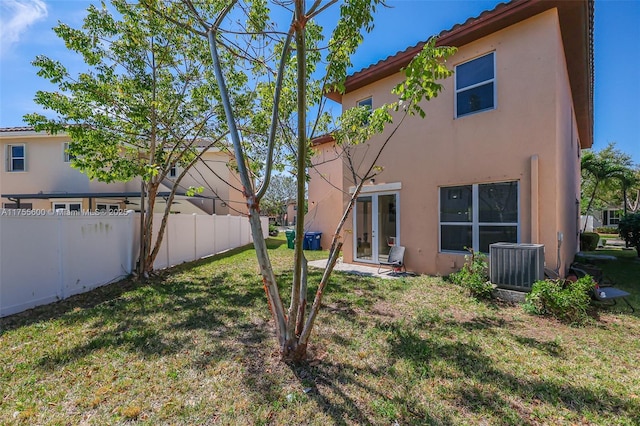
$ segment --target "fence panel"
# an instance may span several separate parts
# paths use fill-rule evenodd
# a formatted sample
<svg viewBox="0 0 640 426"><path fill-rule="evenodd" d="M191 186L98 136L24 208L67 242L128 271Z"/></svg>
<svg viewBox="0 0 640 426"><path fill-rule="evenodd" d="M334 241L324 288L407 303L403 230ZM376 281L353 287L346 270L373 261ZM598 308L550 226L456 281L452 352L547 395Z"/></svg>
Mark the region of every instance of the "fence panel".
<svg viewBox="0 0 640 426"><path fill-rule="evenodd" d="M177 215L170 215L167 227L167 234L165 238L168 245L169 261L169 266L177 265L186 262L196 260L196 241L195 218L193 215L181 214Z"/></svg>
<svg viewBox="0 0 640 426"><path fill-rule="evenodd" d="M37 216L15 216L9 215L0 216L0 317L15 313L86 291L128 275L132 269L131 239L133 234L131 214L119 216L75 216L56 214Z"/></svg>
<svg viewBox="0 0 640 426"><path fill-rule="evenodd" d="M85 292L110 282L116 281L129 275L133 269L133 261L131 240L134 224L133 213L123 217L114 215L84 216L72 217L66 216L60 221L61 233L65 237L60 239L60 246L62 250L62 298Z"/></svg>
<svg viewBox="0 0 640 426"><path fill-rule="evenodd" d="M216 246L215 242L216 238L215 229L215 216L196 215L196 231L195 235L196 241L196 255L198 259L216 253Z"/></svg>
<svg viewBox="0 0 640 426"><path fill-rule="evenodd" d="M84 292L126 276L133 271L138 256L140 240L140 215L130 212L120 215L73 215L51 214L39 216L26 216L0 215L0 317L8 315ZM165 233L154 267L158 269L197 259L251 243L251 232L248 218L239 216L170 215ZM153 242L157 237L162 215L155 214ZM262 221L264 239L268 236L268 220L265 216Z"/></svg>
<svg viewBox="0 0 640 426"><path fill-rule="evenodd" d="M229 232L229 220L230 216L215 216L216 252L218 253L230 249Z"/></svg>
<svg viewBox="0 0 640 426"><path fill-rule="evenodd" d="M61 296L59 286L60 256L58 244L59 238L59 231L56 225L57 219L53 217L0 217L0 317L25 310L35 306L55 301Z"/></svg>

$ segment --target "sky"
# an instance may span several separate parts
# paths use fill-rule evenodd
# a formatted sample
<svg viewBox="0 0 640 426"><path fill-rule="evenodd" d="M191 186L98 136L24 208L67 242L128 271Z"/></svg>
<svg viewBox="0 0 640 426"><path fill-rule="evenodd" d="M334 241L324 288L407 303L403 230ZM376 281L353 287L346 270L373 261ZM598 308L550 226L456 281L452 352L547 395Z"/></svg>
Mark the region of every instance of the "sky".
<svg viewBox="0 0 640 426"><path fill-rule="evenodd" d="M618 149L632 156L633 161L640 166L640 0L596 0L594 39L595 69L594 106L594 150L603 149L610 142L615 142ZM36 75L36 68L30 64L36 56L42 54L61 61L70 69L80 72L87 70L73 53L69 52L51 29L60 21L74 27L80 27L87 7L91 3L99 4L98 0L0 0L0 127L24 126L22 115L34 112L45 112L32 101L37 90L55 90L54 86ZM387 0L388 8L381 8L376 15L374 30L368 35L353 59L354 72L427 38L497 5L498 0Z"/></svg>

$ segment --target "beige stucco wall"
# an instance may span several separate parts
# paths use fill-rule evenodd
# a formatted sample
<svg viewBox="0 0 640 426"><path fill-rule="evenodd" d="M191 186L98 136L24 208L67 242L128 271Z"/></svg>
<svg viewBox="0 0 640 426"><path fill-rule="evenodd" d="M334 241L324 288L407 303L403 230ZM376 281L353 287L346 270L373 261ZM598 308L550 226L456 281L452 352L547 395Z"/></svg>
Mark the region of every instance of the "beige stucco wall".
<svg viewBox="0 0 640 426"><path fill-rule="evenodd" d="M322 232L321 241L321 248L329 249L335 230L344 210L343 193L340 189L344 186L343 175L343 163L338 154L340 150L333 142L314 147L313 166L309 169L310 183L308 189L308 211L305 217L305 231Z"/></svg>
<svg viewBox="0 0 640 426"><path fill-rule="evenodd" d="M48 135L44 133L28 132L20 132L8 136L4 135L0 140L1 150L0 192L5 193L59 193L106 192L125 191L125 183L116 183L108 184L96 181L91 181L83 174L77 170L70 167L69 163L64 163L64 143L70 141L66 135ZM7 172L7 146L11 144L24 144L26 159L26 172ZM23 200L32 204L33 209L52 209L51 200L41 200ZM55 200L59 202L82 202L84 210L89 208L88 201L75 198ZM12 203L9 199L1 198L0 203Z"/></svg>
<svg viewBox="0 0 640 426"><path fill-rule="evenodd" d="M575 252L575 198L579 187L577 148L571 136L576 134L557 14L555 8L462 47L449 61L451 67L495 50L497 95L495 109L454 119L454 79L443 81L444 89L440 96L426 105L427 119L409 118L396 134L377 164L385 168L374 184L400 183L400 230L399 243L407 248L405 259L408 269L427 274L448 274L459 268L465 259L462 254L439 253L439 187L515 180L519 182L519 242L538 242L545 245L547 267L557 268L557 232L564 234L561 265L565 267ZM343 96L343 108L354 107L359 100L372 95L374 108L395 100L390 91L402 77L397 74ZM347 263L353 261L353 238L345 238L344 258ZM371 141L369 151L364 147L358 152L362 155L370 155L386 136L382 135ZM350 219L346 232L352 232L353 223ZM343 173L343 188L350 186ZM537 189L532 202L532 188Z"/></svg>
<svg viewBox="0 0 640 426"><path fill-rule="evenodd" d="M580 173L580 158L581 154L577 123L574 113L569 77L566 68L560 65L565 63L564 49L559 48L557 52L556 101L556 128L557 134L556 138L557 172L558 177L557 186L557 203L556 207L557 221L557 232L562 233L562 242L557 242L560 253L560 263L557 267L561 273L565 273L579 248L579 207L581 178ZM561 32L557 31L557 46L562 46ZM548 236L549 241L552 236Z"/></svg>
<svg viewBox="0 0 640 426"><path fill-rule="evenodd" d="M0 134L0 193L26 194L45 193L69 193L140 192L140 178L127 182L106 183L88 179L88 177L64 161L64 143L71 140L65 135L49 135L43 132L24 131ZM199 162L191 169L180 184L183 191L190 187L205 187L202 195L209 196L217 195L221 198L215 201L215 213L222 215L236 215L247 212L241 191L233 188L241 189L237 173L229 169L228 164L230 157L229 153L212 150L202 154L202 160L207 163ZM121 199L94 198L90 203L88 198L68 198L44 199L24 199L23 203L31 203L34 209L52 209L52 202L80 202L84 210L95 209L98 203L118 204L122 208L140 209L138 204L125 205ZM26 155L26 172L7 172L7 145L24 143ZM201 200L195 199L193 204L186 200L180 200L172 207L173 211L185 213L204 213L199 205ZM155 211L160 212L164 210L164 203L159 199ZM13 203L9 199L0 198L0 207L6 203ZM213 200L202 200L203 203L213 204ZM166 185L159 189L164 192L169 190ZM209 206L208 211L213 211L213 206ZM231 187L224 182L230 182Z"/></svg>
<svg viewBox="0 0 640 426"><path fill-rule="evenodd" d="M244 214L247 210L241 191L242 187L238 175L229 168L228 164L231 157L229 153L216 150L210 150L202 154L201 159L188 171L180 182L181 190L185 191L190 187L204 189L200 195L204 197L220 197L215 202L215 209L212 204L214 200L198 199L192 199L194 205L200 207L210 213L221 215L229 214L234 215ZM179 166L176 171L178 177L183 171ZM167 177L167 183L174 182L173 178Z"/></svg>

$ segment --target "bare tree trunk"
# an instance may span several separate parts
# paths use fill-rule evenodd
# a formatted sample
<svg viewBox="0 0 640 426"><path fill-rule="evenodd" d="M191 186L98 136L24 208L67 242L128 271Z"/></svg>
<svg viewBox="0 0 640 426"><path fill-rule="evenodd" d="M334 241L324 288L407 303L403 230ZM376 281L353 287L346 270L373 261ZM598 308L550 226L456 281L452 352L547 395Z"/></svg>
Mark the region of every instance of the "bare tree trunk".
<svg viewBox="0 0 640 426"><path fill-rule="evenodd" d="M249 218L256 254L260 268L264 287L267 297L270 310L274 319L276 333L281 351L285 351L286 337L286 318L284 309L268 254L266 242L263 237L262 226L259 213L259 201L255 195L249 172L246 166L245 157L235 119L217 51L216 38L216 28L214 25L207 33L216 78L220 91L221 98L224 108L230 135L234 148L238 170L243 186L243 194L247 202ZM219 21L225 17L222 13L218 20ZM227 13L231 8L226 8Z"/></svg>
<svg viewBox="0 0 640 426"><path fill-rule="evenodd" d="M140 238L144 238L145 252L144 254L145 258L145 264L144 277L148 276L153 270L153 260L151 257L150 251L152 246L152 236L155 200L156 200L159 183L155 182L149 182L147 185L148 191L147 198L145 226L144 229L144 235Z"/></svg>
<svg viewBox="0 0 640 426"><path fill-rule="evenodd" d="M594 185L594 189L593 190L588 204L586 210L586 214L585 223L583 228L583 232L586 232L586 230L588 222L588 217L591 210L591 207L595 198L596 193L599 182L600 181L596 181Z"/></svg>
<svg viewBox="0 0 640 426"><path fill-rule="evenodd" d="M146 271L145 263L146 257L144 232L145 226L145 197L146 189L145 182L141 180L140 205L140 226L139 233L140 243L138 261L138 279L143 279L145 275L145 269Z"/></svg>
<svg viewBox="0 0 640 426"><path fill-rule="evenodd" d="M286 337L287 341L283 355L283 359L298 358L298 340L295 333L300 302L303 264L304 260L303 248L304 232L304 217L305 185L307 149L306 126L306 85L307 81L306 68L305 25L304 17L305 0L295 0L295 33L297 68L297 102L298 106L297 139L297 163L296 167L297 181L297 198L296 233L294 249L294 270Z"/></svg>

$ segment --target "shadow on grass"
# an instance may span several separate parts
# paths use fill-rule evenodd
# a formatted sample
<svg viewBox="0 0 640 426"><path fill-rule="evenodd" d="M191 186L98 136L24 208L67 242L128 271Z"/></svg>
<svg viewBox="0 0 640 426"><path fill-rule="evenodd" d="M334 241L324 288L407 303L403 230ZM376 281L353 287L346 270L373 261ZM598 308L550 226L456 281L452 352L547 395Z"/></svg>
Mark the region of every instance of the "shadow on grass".
<svg viewBox="0 0 640 426"><path fill-rule="evenodd" d="M225 270L211 275L204 273L190 275L181 280L180 270L188 271L201 265L207 266L218 260L250 250L251 246L246 246L211 258L172 268L169 275L166 270L144 283L124 281L100 288L55 304L36 308L26 312L2 319L2 333L39 322L54 321L71 326L82 323L84 337L81 342L47 351L41 358L32 360L34 365L49 371L87 356L95 351L112 348L135 352L145 357L154 357L176 353L193 344L188 332L195 329L205 330L209 333L224 338L236 333L239 328L255 329L254 325L246 323L246 308L262 304L265 311L264 291L260 285L251 285L252 277L245 277L241 284ZM232 329L226 327L230 323L239 324Z"/></svg>
<svg viewBox="0 0 640 426"><path fill-rule="evenodd" d="M405 424L455 424L455 413L470 412L480 417L489 415L496 423L511 424L535 423L535 414L530 412L538 400L558 408L580 415L594 412L604 417L613 413L632 419L640 410L638 404L619 397L607 390L588 388L575 383L537 378L523 378L497 368L491 358L483 353L480 346L451 339L459 329L469 333L509 327L509 320L479 318L464 322L445 320L435 311L421 317L420 321L391 322L386 318L373 328L388 335L384 355L392 365L377 368L357 366L349 360L291 367L303 388L312 388L308 395L335 424L374 424L384 417L390 425L398 418ZM132 285L134 291L120 290L110 297L90 303L90 308L75 310L83 304L71 305L61 314L50 317L71 324L81 322L86 325L87 340L62 350L55 350L32 362L38 367L50 371L101 349L118 347L150 358L195 349L190 330L203 330L207 338L212 337L210 346L191 357L193 367L203 369L224 359L241 363L244 383L257 400L274 404L282 402L282 370L269 371L266 360L277 366L277 348L269 318L260 315L268 313L262 286L255 285L252 272L233 272L238 266L233 264L228 271L211 268L197 275L182 276L178 273L164 280L157 278L144 285ZM399 284L390 284L387 292L381 292L377 280L337 274L332 277L326 304L336 320L356 322L362 319L379 299L393 301L393 292L401 288ZM462 378L453 383L449 394L454 400L455 409L434 411L415 395L422 383L398 381L399 390L388 390L369 385L366 378L386 376L394 380L393 362L403 360L420 374L416 381L425 378L443 381L449 379L437 363L443 363ZM557 344L513 335L518 343L558 356L562 350ZM336 333L334 341L341 351L349 352L355 343ZM212 258L172 269L177 272L212 263ZM433 324L434 331L426 339L415 331ZM291 273L283 273L278 276L281 283L291 282ZM321 272L310 272L310 283L318 283ZM243 252L247 248L220 256L224 257ZM246 307L256 307L247 314Z"/></svg>
<svg viewBox="0 0 640 426"><path fill-rule="evenodd" d="M390 425L397 421L401 424L454 424L459 420L452 416L468 412L492 424L538 424L537 406L541 403L548 404L551 410L571 412L578 419L587 419L597 415L600 422L616 422L615 416L635 420L640 412L640 401L622 397L602 387L594 388L562 380L520 376L500 369L478 344L455 341L452 337L462 330L467 334L477 332L511 329L513 324L502 319L479 318L468 321L445 320L435 312L427 317L389 323L385 320L378 321L375 328L387 335L386 357L391 364L383 367L361 367L349 362L327 362L290 367L300 382L302 388L312 389L307 395L333 420L333 424L373 424L385 417ZM511 333L514 341L557 359L563 355L563 349L557 341L543 341ZM398 377L393 389L383 389L367 384L371 377L394 377L395 364L409 363L415 373L415 378ZM419 397L421 386L433 386L427 383L445 383L458 376L444 392L447 396L443 406L437 407L442 402ZM353 342L339 335L333 335L330 339L345 350L353 346ZM432 328L428 337L422 337L416 330L424 329L426 321ZM403 366L406 376L412 375Z"/></svg>
<svg viewBox="0 0 640 426"><path fill-rule="evenodd" d="M149 284L138 291L101 304L90 310L69 313L60 319L71 324L82 321L89 339L63 350L54 350L42 357L38 364L48 370L55 369L63 365L85 357L97 350L116 348L127 350L151 358L179 353L186 348L193 346L192 330L205 330L219 340L234 337L243 329L253 331L255 327L247 322L245 309L264 300L264 291L259 286L237 289L226 271L212 277L198 279L192 278L188 281L165 282ZM216 353L225 359L224 352ZM229 323L237 324L233 327L227 327Z"/></svg>
<svg viewBox="0 0 640 426"><path fill-rule="evenodd" d="M521 424L535 418L530 409L513 401L514 396L523 402L535 404L534 400L545 402L559 409L564 409L581 416L594 412L603 417L612 414L623 416L629 419L637 418L640 408L640 402L636 403L619 397L605 389L593 389L574 383L565 383L537 378L522 378L496 368L494 360L483 354L482 348L474 344L454 341L436 336L432 338L423 338L406 325L390 324L385 326L386 331L390 333L388 340L391 358L403 359L409 362L416 370L429 372L432 378L439 374L433 362L445 362L449 369L454 368L466 379L455 385L455 404L479 415L489 413L502 424ZM516 340L543 350L555 356L561 351L552 343L547 347L532 339L516 338ZM434 419L439 423L449 423L444 419ZM508 400L501 392L511 396ZM428 415L422 406L424 416ZM490 323L486 327L494 327Z"/></svg>

